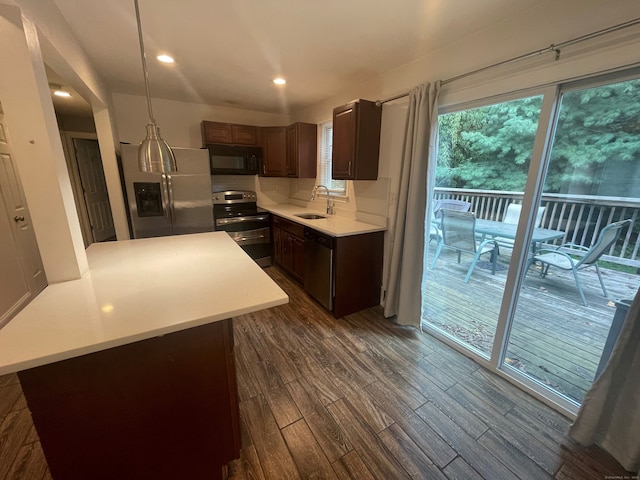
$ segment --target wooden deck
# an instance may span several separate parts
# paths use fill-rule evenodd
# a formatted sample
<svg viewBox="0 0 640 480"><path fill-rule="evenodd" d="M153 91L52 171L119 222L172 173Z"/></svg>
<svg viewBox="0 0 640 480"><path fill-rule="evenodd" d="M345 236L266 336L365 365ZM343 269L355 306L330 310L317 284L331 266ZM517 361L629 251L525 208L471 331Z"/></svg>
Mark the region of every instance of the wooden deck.
<svg viewBox="0 0 640 480"><path fill-rule="evenodd" d="M507 355L507 363L553 389L580 403L593 381L600 358L616 309L614 300L633 298L640 285L640 276L600 268L610 298L604 298L594 267L579 273L588 306L582 304L571 273L552 269L544 280L533 266L529 271L520 294ZM486 355L490 355L506 278L508 272L509 252L501 252L499 262L504 268L493 276L489 270L476 267L468 284L462 282L472 259L471 255L463 254L460 265L454 252L444 250L434 270L428 269L422 320L434 325Z"/></svg>

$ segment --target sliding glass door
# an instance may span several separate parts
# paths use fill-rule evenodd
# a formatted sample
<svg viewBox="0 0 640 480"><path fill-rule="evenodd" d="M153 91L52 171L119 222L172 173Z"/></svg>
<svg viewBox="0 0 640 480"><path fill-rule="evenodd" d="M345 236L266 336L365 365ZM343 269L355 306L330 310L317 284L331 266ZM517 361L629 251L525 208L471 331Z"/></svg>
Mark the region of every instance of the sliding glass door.
<svg viewBox="0 0 640 480"><path fill-rule="evenodd" d="M552 241L532 243L527 263L529 267L520 290L503 361L504 367L578 404L582 402L600 367L610 352L611 344L605 349L610 330L612 340L631 300L640 285L637 256L638 246L638 214L640 210L640 102L640 79L612 83L574 86L562 89L558 104L557 122L549 155L548 166L537 210L542 213L535 226L562 232L562 236Z"/></svg>
<svg viewBox="0 0 640 480"><path fill-rule="evenodd" d="M423 326L459 349L466 350L483 364L570 411L576 410L606 359L618 327L640 284L640 217L640 81L637 70L627 77L611 76L553 87L529 96L441 112L439 119L439 147L431 229L425 258L427 264L423 302ZM474 225L473 242L477 253L483 247L494 251L475 256L470 242L456 244L456 235L470 216ZM447 216L454 228L447 233ZM448 211L467 210L465 216Z"/></svg>
<svg viewBox="0 0 640 480"><path fill-rule="evenodd" d="M496 237L495 229L502 231L507 221L511 232L515 234L518 215L513 213L520 207L538 124L542 100L541 94L530 97L511 99L484 106L439 115L439 138L433 218L427 260L429 271L426 278L426 293L423 304L423 317L425 322L453 340L487 358L491 355L505 282L510 264L510 256L497 254L512 247L513 238ZM474 223L467 245L463 246L458 232L449 231L447 219L442 218L451 210L466 212L469 220Z"/></svg>

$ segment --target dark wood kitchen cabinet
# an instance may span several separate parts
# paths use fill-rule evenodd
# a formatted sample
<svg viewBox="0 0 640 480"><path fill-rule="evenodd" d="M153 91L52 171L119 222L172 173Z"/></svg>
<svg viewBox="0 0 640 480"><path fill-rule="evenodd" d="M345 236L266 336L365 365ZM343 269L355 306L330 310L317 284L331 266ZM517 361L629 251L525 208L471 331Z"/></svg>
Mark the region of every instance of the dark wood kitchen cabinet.
<svg viewBox="0 0 640 480"><path fill-rule="evenodd" d="M341 237L337 237L334 246L334 277L333 281L334 289L333 315L337 318L380 304L382 280L383 253L384 243L384 232L373 232Z"/></svg>
<svg viewBox="0 0 640 480"><path fill-rule="evenodd" d="M332 178L342 180L376 180L378 173L380 134L382 107L376 106L375 102L359 99L333 109L333 115Z"/></svg>
<svg viewBox="0 0 640 480"><path fill-rule="evenodd" d="M287 137L286 131L287 127L262 127L262 162L261 175L269 177L287 177Z"/></svg>
<svg viewBox="0 0 640 480"><path fill-rule="evenodd" d="M286 153L287 157L286 166L286 173L288 177L297 178L316 178L317 164L317 124L312 124L299 122L287 127L286 132Z"/></svg>
<svg viewBox="0 0 640 480"><path fill-rule="evenodd" d="M261 171L262 176L298 178L315 178L317 165L317 125L299 122L286 127L262 127L263 165Z"/></svg>
<svg viewBox="0 0 640 480"><path fill-rule="evenodd" d="M256 126L217 122L202 121L202 130L203 144L221 144L244 145L256 146L259 145L259 128Z"/></svg>
<svg viewBox="0 0 640 480"><path fill-rule="evenodd" d="M273 231L274 257L274 261L295 279L300 282L304 282L304 226L290 221L278 216L273 215L273 221L272 225Z"/></svg>
<svg viewBox="0 0 640 480"><path fill-rule="evenodd" d="M241 440L232 320L228 319L21 371L18 375L53 477L57 479L90 479L94 480L133 479L223 479L223 466L239 456Z"/></svg>
<svg viewBox="0 0 640 480"><path fill-rule="evenodd" d="M379 304L381 291L384 241L384 231L335 237L333 243L333 275L331 280L333 295L333 315L338 318ZM302 284L305 278L305 263L304 226L273 214L273 232L274 262Z"/></svg>

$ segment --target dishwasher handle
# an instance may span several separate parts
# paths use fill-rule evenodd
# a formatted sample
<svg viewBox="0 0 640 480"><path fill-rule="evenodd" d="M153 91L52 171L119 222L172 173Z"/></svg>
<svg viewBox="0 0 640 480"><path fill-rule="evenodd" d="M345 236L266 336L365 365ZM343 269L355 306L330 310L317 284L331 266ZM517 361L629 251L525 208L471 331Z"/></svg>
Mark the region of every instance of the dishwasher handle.
<svg viewBox="0 0 640 480"><path fill-rule="evenodd" d="M307 227L305 227L304 232L305 241L311 241L319 244L326 248L333 250L334 246L334 237L330 236Z"/></svg>

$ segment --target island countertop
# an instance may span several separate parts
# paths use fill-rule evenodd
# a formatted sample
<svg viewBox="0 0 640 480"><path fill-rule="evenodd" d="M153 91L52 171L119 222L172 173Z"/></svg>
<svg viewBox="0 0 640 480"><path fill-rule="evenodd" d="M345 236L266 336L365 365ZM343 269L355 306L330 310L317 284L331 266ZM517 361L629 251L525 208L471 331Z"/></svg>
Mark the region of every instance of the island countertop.
<svg viewBox="0 0 640 480"><path fill-rule="evenodd" d="M0 375L19 371L163 335L287 303L288 297L258 265L224 232L206 233L93 244L87 250L89 272L80 279L50 285L0 330Z"/></svg>

